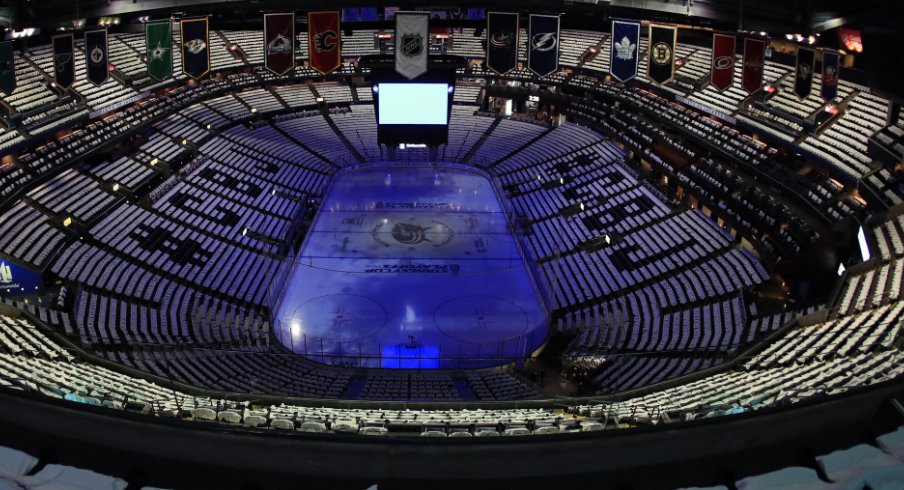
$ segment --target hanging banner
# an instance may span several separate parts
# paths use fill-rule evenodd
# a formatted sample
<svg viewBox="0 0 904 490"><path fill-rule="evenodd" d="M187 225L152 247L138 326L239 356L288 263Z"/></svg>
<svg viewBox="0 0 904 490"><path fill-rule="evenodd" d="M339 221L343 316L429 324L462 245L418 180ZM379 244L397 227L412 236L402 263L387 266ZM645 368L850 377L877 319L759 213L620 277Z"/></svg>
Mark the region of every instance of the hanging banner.
<svg viewBox="0 0 904 490"><path fill-rule="evenodd" d="M185 19L180 20L181 36L182 73L194 79L199 79L210 72L210 62L209 41L208 18Z"/></svg>
<svg viewBox="0 0 904 490"><path fill-rule="evenodd" d="M52 38L54 68L55 81L60 87L68 89L73 85L75 77L74 60L74 47L72 34L57 35Z"/></svg>
<svg viewBox="0 0 904 490"><path fill-rule="evenodd" d="M527 49L528 67L534 74L540 77L544 77L557 72L558 66L560 16L531 14L529 18L528 43Z"/></svg>
<svg viewBox="0 0 904 490"><path fill-rule="evenodd" d="M322 74L327 74L341 67L341 45L340 12L335 11L327 12L308 12L308 29L309 63L311 67Z"/></svg>
<svg viewBox="0 0 904 490"><path fill-rule="evenodd" d="M803 100L810 96L812 88L813 76L815 57L815 52L813 49L798 47L797 54L796 71L794 87L794 92L797 97Z"/></svg>
<svg viewBox="0 0 904 490"><path fill-rule="evenodd" d="M838 94L838 85L840 72L839 68L840 62L839 52L832 50L827 50L823 52L821 96L825 102L829 102L836 98Z"/></svg>
<svg viewBox="0 0 904 490"><path fill-rule="evenodd" d="M295 18L294 13L269 13L264 15L264 64L265 68L276 75L283 75L295 68Z"/></svg>
<svg viewBox="0 0 904 490"><path fill-rule="evenodd" d="M519 13L487 12L486 44L486 64L489 69L500 75L505 75L517 66L517 56L519 36Z"/></svg>
<svg viewBox="0 0 904 490"><path fill-rule="evenodd" d="M650 24L649 33L648 78L653 82L660 85L667 83L674 79L675 63L675 50L677 35L677 29L672 26L665 26Z"/></svg>
<svg viewBox="0 0 904 490"><path fill-rule="evenodd" d="M15 61L12 41L0 43L0 92L9 95L15 91L16 87Z"/></svg>
<svg viewBox="0 0 904 490"><path fill-rule="evenodd" d="M146 53L147 73L150 78L159 81L171 77L173 73L172 40L172 21L168 20L153 21L145 24L146 44Z"/></svg>
<svg viewBox="0 0 904 490"><path fill-rule="evenodd" d="M745 38L744 47L742 73L742 86L749 94L758 91L763 86L765 60L766 40L755 38Z"/></svg>
<svg viewBox="0 0 904 490"><path fill-rule="evenodd" d="M427 71L428 55L428 32L429 12L406 12L398 11L395 15L395 68L398 73L409 79L416 78Z"/></svg>
<svg viewBox="0 0 904 490"><path fill-rule="evenodd" d="M634 21L612 20L612 37L610 59L610 74L617 80L624 83L636 77L638 72L640 36L641 23Z"/></svg>
<svg viewBox="0 0 904 490"><path fill-rule="evenodd" d="M100 30L85 31L85 49L86 71L86 77L88 81L96 86L100 86L109 79L108 60L108 41L106 29L98 29Z"/></svg>
<svg viewBox="0 0 904 490"><path fill-rule="evenodd" d="M20 266L4 260L0 257L0 296L31 295L44 293L44 282L40 271L34 270L29 267Z"/></svg>
<svg viewBox="0 0 904 490"><path fill-rule="evenodd" d="M713 43L711 65L711 82L714 87L721 92L727 90L733 86L734 80L736 52L736 34L713 33Z"/></svg>

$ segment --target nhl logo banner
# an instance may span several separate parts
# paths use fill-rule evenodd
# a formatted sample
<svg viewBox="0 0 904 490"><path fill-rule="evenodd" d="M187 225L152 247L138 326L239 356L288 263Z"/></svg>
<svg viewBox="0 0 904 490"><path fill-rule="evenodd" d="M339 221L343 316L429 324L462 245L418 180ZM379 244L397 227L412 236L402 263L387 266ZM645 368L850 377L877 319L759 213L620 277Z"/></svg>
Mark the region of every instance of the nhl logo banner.
<svg viewBox="0 0 904 490"><path fill-rule="evenodd" d="M517 54L519 38L519 17L518 13L487 12L486 47L486 63L488 68L498 74L503 75L514 69L517 64Z"/></svg>
<svg viewBox="0 0 904 490"><path fill-rule="evenodd" d="M763 86L765 59L766 41L762 39L752 38L745 38L744 45L743 63L742 72L742 86L749 94L757 91Z"/></svg>
<svg viewBox="0 0 904 490"><path fill-rule="evenodd" d="M828 102L834 99L838 93L839 69L839 55L837 51L826 51L823 53L822 72L822 78L821 95L824 101Z"/></svg>
<svg viewBox="0 0 904 490"><path fill-rule="evenodd" d="M730 34L714 33L711 66L711 83L718 91L723 92L733 86L734 79L734 73L736 53L736 38L735 34Z"/></svg>
<svg viewBox="0 0 904 490"><path fill-rule="evenodd" d="M284 75L295 67L295 37L294 28L295 20L294 13L276 13L272 14L264 14L264 64L265 68L276 75Z"/></svg>
<svg viewBox="0 0 904 490"><path fill-rule="evenodd" d="M73 85L75 77L74 62L74 55L73 34L66 34L54 36L52 41L53 49L54 74L56 83L60 86L67 89Z"/></svg>
<svg viewBox="0 0 904 490"><path fill-rule="evenodd" d="M796 71L794 88L794 92L797 97L801 99L805 99L810 95L812 88L813 75L815 58L815 51L811 49L799 47L797 53Z"/></svg>
<svg viewBox="0 0 904 490"><path fill-rule="evenodd" d="M150 78L159 81L171 77L173 72L172 43L172 22L168 20L156 21L145 23L146 38L146 53L147 73Z"/></svg>
<svg viewBox="0 0 904 490"><path fill-rule="evenodd" d="M531 14L529 20L528 43L527 49L528 53L528 68L537 76L544 77L556 72L558 67L560 17L556 16Z"/></svg>
<svg viewBox="0 0 904 490"><path fill-rule="evenodd" d="M427 71L428 53L428 32L429 12L400 12L395 13L395 68L398 73L409 79L416 78Z"/></svg>
<svg viewBox="0 0 904 490"><path fill-rule="evenodd" d="M9 96L16 88L16 82L14 54L12 42L0 43L0 91Z"/></svg>
<svg viewBox="0 0 904 490"><path fill-rule="evenodd" d="M649 33L648 78L655 83L661 85L669 82L674 79L675 56L675 50L677 34L677 28L670 26L663 26L650 24Z"/></svg>
<svg viewBox="0 0 904 490"><path fill-rule="evenodd" d="M209 42L208 19L203 18L180 20L181 34L182 73L197 80L207 74L210 70Z"/></svg>
<svg viewBox="0 0 904 490"><path fill-rule="evenodd" d="M309 62L312 68L325 75L339 68L341 64L341 45L340 12L336 11L329 12L308 12Z"/></svg>
<svg viewBox="0 0 904 490"><path fill-rule="evenodd" d="M96 86L102 85L109 78L108 63L108 42L106 29L85 32L85 48L86 70L87 80Z"/></svg>
<svg viewBox="0 0 904 490"><path fill-rule="evenodd" d="M613 20L612 25L612 37L610 59L610 74L617 80L623 83L637 77L641 24L637 22Z"/></svg>

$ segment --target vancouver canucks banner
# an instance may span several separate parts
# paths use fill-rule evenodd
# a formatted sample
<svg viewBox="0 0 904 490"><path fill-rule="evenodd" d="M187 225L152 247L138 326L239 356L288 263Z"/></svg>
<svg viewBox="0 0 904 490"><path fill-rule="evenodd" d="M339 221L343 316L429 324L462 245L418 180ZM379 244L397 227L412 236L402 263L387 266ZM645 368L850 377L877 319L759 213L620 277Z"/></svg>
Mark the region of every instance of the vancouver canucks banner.
<svg viewBox="0 0 904 490"><path fill-rule="evenodd" d="M109 77L108 64L108 42L106 29L100 29L85 32L85 44L86 76L88 81L96 86L102 85Z"/></svg>
<svg viewBox="0 0 904 490"><path fill-rule="evenodd" d="M766 42L764 39L752 38L745 38L744 45L742 73L742 86L749 94L757 91L762 87L764 79L764 73Z"/></svg>
<svg viewBox="0 0 904 490"><path fill-rule="evenodd" d="M210 71L209 40L208 19L206 18L186 19L180 20L181 32L182 73L195 79L199 79L205 75Z"/></svg>
<svg viewBox="0 0 904 490"><path fill-rule="evenodd" d="M74 83L75 76L73 34L55 35L52 40L55 82L60 86L67 89Z"/></svg>
<svg viewBox="0 0 904 490"><path fill-rule="evenodd" d="M153 21L145 24L146 44L146 53L147 73L150 78L159 81L171 77L173 73L172 40L172 21L168 20Z"/></svg>
<svg viewBox="0 0 904 490"><path fill-rule="evenodd" d="M539 77L545 77L557 71L558 65L560 16L531 14L529 20L528 47L527 45L528 68Z"/></svg>
<svg viewBox="0 0 904 490"><path fill-rule="evenodd" d="M636 77L638 70L640 35L641 23L634 21L612 20L612 37L610 59L610 74L617 80L624 83Z"/></svg>
<svg viewBox="0 0 904 490"><path fill-rule="evenodd" d="M811 49L799 47L797 53L796 72L794 88L794 92L797 97L801 99L805 99L810 95L812 88L813 74L813 70L815 59L815 51Z"/></svg>
<svg viewBox="0 0 904 490"><path fill-rule="evenodd" d="M672 26L665 26L650 24L649 30L648 71L648 78L655 83L661 85L673 80L674 76L675 58L675 50L677 33L677 29Z"/></svg>
<svg viewBox="0 0 904 490"><path fill-rule="evenodd" d="M428 32L429 12L404 12L400 11L395 13L395 68L398 73L409 79L416 78L427 71L428 53Z"/></svg>
<svg viewBox="0 0 904 490"><path fill-rule="evenodd" d="M837 51L831 50L826 50L823 54L821 95L824 101L828 102L834 99L838 94L839 68L839 55Z"/></svg>
<svg viewBox="0 0 904 490"><path fill-rule="evenodd" d="M15 71L14 52L12 42L6 42L0 43L0 91L7 95L11 94L16 88L16 78Z"/></svg>
<svg viewBox="0 0 904 490"><path fill-rule="evenodd" d="M718 33L713 33L713 45L711 59L711 83L718 91L723 92L733 86L734 81L736 50L736 35L733 33L728 34Z"/></svg>
<svg viewBox="0 0 904 490"><path fill-rule="evenodd" d="M340 11L327 11L325 12L308 12L308 29L309 63L312 68L323 74L328 74L340 67L341 63L341 44Z"/></svg>
<svg viewBox="0 0 904 490"><path fill-rule="evenodd" d="M519 36L519 13L487 12L486 64L489 69L501 75L508 73L516 67Z"/></svg>
<svg viewBox="0 0 904 490"><path fill-rule="evenodd" d="M269 13L264 15L264 64L265 68L276 75L284 75L295 67L295 34L294 30L295 18L294 13Z"/></svg>

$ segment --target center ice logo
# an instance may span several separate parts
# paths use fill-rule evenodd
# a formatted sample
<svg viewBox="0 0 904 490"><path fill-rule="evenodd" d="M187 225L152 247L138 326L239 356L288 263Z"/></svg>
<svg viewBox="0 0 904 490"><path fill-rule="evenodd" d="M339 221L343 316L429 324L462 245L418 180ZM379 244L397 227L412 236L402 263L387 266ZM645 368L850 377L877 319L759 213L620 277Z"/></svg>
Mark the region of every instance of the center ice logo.
<svg viewBox="0 0 904 490"><path fill-rule="evenodd" d="M387 234L396 242L403 245L417 245L426 242L437 248L444 246L451 240L454 235L454 231L444 223L437 220L433 220L431 226L423 226L419 224L411 223L390 223L386 221L375 226L372 231L372 237L376 242L385 247L391 247L390 243L383 239Z"/></svg>
<svg viewBox="0 0 904 490"><path fill-rule="evenodd" d="M394 239L400 243L405 244L418 244L428 240L426 234L430 227L424 227L416 225L403 223L394 224L391 234Z"/></svg>

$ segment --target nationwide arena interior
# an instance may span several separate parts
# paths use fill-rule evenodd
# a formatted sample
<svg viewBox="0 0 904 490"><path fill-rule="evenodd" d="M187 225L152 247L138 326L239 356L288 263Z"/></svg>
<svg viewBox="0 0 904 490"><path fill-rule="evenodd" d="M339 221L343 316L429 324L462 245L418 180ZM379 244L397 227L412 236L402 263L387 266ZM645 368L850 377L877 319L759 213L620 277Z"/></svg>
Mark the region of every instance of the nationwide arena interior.
<svg viewBox="0 0 904 490"><path fill-rule="evenodd" d="M794 0L587 0L426 4L160 0L14 0L0 2L0 485L15 489L269 488L537 488L904 489L904 320L904 143L901 2Z"/></svg>

